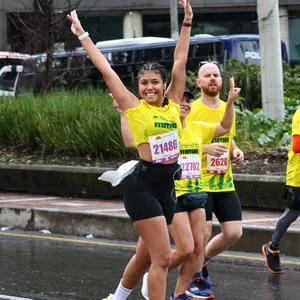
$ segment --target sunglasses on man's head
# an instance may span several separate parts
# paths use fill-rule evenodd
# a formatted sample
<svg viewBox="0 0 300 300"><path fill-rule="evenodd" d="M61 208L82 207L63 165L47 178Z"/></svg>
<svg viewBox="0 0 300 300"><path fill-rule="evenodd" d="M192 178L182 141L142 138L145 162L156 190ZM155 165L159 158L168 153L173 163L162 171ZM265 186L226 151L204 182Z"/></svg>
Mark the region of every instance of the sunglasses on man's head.
<svg viewBox="0 0 300 300"><path fill-rule="evenodd" d="M198 65L198 69L199 68L204 65L208 63L211 63L217 65L219 68L219 62L215 61L200 61Z"/></svg>

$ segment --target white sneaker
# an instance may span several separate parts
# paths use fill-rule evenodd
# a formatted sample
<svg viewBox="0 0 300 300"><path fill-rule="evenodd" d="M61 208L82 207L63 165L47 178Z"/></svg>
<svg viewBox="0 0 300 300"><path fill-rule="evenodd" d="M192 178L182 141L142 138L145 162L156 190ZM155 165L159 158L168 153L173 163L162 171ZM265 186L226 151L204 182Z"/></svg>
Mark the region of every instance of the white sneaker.
<svg viewBox="0 0 300 300"><path fill-rule="evenodd" d="M109 294L108 297L101 299L104 300L113 300L114 296L114 294Z"/></svg>
<svg viewBox="0 0 300 300"><path fill-rule="evenodd" d="M144 274L143 279L142 287L141 289L141 293L144 298L144 299L149 300L148 293L148 272Z"/></svg>

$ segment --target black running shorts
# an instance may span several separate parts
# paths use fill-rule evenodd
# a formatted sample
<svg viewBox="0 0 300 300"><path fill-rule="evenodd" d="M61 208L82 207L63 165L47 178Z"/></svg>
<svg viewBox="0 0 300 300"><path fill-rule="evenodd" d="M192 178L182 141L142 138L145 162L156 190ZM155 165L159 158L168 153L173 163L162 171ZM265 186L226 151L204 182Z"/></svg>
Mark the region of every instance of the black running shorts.
<svg viewBox="0 0 300 300"><path fill-rule="evenodd" d="M165 216L167 224L171 224L174 215L176 200L174 180L180 179L181 171L180 167L177 163L167 164L154 164L141 160L132 174L128 176L128 179L125 185L124 194L124 205L127 212L133 222L159 216Z"/></svg>
<svg viewBox="0 0 300 300"><path fill-rule="evenodd" d="M214 213L220 224L221 223L231 221L238 221L242 220L242 213L241 204L238 196L236 191L229 191L225 192L207 192L208 198L205 206L206 214L206 220L211 222L213 213Z"/></svg>

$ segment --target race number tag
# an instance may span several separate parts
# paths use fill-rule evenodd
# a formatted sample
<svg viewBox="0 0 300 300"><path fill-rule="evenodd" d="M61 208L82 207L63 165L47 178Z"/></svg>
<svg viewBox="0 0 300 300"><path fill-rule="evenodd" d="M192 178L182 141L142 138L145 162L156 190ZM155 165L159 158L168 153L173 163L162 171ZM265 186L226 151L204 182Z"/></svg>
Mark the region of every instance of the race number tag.
<svg viewBox="0 0 300 300"><path fill-rule="evenodd" d="M154 164L157 163L161 163L169 161L178 158L179 154L179 148L178 131L173 131L168 133L152 136L150 136L149 139L150 146L152 157L152 161Z"/></svg>
<svg viewBox="0 0 300 300"><path fill-rule="evenodd" d="M224 153L219 157L213 156L208 154L207 157L207 173L221 174L226 173L228 169L229 159L229 151L228 151Z"/></svg>
<svg viewBox="0 0 300 300"><path fill-rule="evenodd" d="M197 178L201 177L200 176L201 170L201 165L200 156L198 155L180 155L178 162L180 164L182 171L182 179Z"/></svg>

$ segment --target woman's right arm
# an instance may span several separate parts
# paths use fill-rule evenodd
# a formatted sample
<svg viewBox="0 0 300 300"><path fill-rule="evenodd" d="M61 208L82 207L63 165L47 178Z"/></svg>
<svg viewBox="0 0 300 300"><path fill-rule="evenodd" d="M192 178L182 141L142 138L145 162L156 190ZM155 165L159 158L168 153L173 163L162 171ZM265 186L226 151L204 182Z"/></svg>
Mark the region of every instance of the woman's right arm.
<svg viewBox="0 0 300 300"><path fill-rule="evenodd" d="M139 99L130 92L125 86L119 77L111 67L109 63L106 58L95 45L91 39L87 36L81 40L81 43L84 48L92 61L97 68L102 74L104 80L107 86L110 91L114 96L119 105L122 110L126 110L130 108L135 107L139 105ZM79 36L85 33L78 18L75 10L66 16L72 23L71 29L74 35Z"/></svg>

